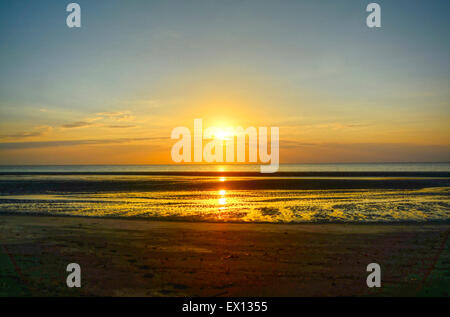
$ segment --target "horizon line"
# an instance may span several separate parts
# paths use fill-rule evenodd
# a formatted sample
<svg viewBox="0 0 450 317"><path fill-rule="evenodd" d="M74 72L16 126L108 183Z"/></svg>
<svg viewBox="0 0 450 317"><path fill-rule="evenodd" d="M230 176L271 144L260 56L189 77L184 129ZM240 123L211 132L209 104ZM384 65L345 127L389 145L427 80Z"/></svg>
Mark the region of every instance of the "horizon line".
<svg viewBox="0 0 450 317"><path fill-rule="evenodd" d="M87 163L83 164L0 164L0 167L11 166L211 166L238 165L243 166L248 165L253 166L251 165L259 166L265 164L257 163L230 163L226 162L222 163L197 163L194 162L190 163L181 163L171 164L165 163L157 164L153 163L143 164L98 164L99 163L91 164ZM379 162L314 162L292 163L279 163L279 165L309 165L342 164L450 164L450 161L389 161L383 161Z"/></svg>

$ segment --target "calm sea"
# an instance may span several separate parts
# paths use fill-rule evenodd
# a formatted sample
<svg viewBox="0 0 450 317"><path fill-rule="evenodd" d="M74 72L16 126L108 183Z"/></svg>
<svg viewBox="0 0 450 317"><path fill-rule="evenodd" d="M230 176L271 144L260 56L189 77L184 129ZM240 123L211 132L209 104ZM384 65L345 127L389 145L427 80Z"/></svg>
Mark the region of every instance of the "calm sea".
<svg viewBox="0 0 450 317"><path fill-rule="evenodd" d="M105 217L130 217L165 220L201 221L264 222L284 223L299 222L420 222L450 221L450 163L365 163L361 164L285 164L280 166L280 171L288 173L266 177L259 173L259 165L122 165L0 166L0 214L67 215ZM203 174L197 172L221 172Z"/></svg>

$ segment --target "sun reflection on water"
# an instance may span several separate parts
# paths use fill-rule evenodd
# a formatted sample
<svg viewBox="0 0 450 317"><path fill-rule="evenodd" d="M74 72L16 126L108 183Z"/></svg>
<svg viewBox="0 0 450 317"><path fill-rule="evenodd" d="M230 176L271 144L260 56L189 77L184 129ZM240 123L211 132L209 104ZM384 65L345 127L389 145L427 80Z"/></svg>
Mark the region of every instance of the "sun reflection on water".
<svg viewBox="0 0 450 317"><path fill-rule="evenodd" d="M226 190L222 190L224 189L220 190L219 191L219 195L222 197L218 199L218 202L221 207L218 209L221 210L225 209L224 205L226 205L227 201L225 197L226 193Z"/></svg>

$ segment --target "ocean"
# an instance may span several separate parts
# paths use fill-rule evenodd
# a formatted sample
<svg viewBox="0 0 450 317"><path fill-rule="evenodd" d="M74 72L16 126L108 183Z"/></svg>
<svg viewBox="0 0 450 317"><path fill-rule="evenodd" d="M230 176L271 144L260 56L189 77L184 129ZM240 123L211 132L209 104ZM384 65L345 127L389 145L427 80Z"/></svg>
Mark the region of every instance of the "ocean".
<svg viewBox="0 0 450 317"><path fill-rule="evenodd" d="M259 165L130 165L0 166L0 214L17 214L135 218L153 220L227 222L255 223L259 222L278 223L308 223L347 222L351 223L446 222L450 220L450 163L363 163L359 164L281 164L279 174L259 174Z"/></svg>

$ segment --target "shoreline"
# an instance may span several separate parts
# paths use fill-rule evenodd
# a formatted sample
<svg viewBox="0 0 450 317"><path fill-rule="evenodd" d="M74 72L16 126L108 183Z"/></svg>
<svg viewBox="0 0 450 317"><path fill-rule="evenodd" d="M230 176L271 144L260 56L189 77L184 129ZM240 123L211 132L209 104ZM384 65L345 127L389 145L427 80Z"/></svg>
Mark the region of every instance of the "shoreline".
<svg viewBox="0 0 450 317"><path fill-rule="evenodd" d="M35 212L20 213L20 212L0 212L0 217L43 217L93 219L123 220L128 221L137 221L160 222L177 223L194 224L198 223L213 224L237 224L250 225L254 224L271 225L287 225L291 226L300 225L359 225L363 226L378 225L388 225L397 226L409 225L413 226L418 225L450 225L450 219L440 220L418 221L407 221L403 220L395 221L375 221L371 222L353 221L330 221L300 222L292 221L292 222L248 221L229 221L225 220L221 221L217 220L190 220L177 218L161 217L154 217L144 216L140 217L126 216L89 216L65 214L46 214Z"/></svg>

